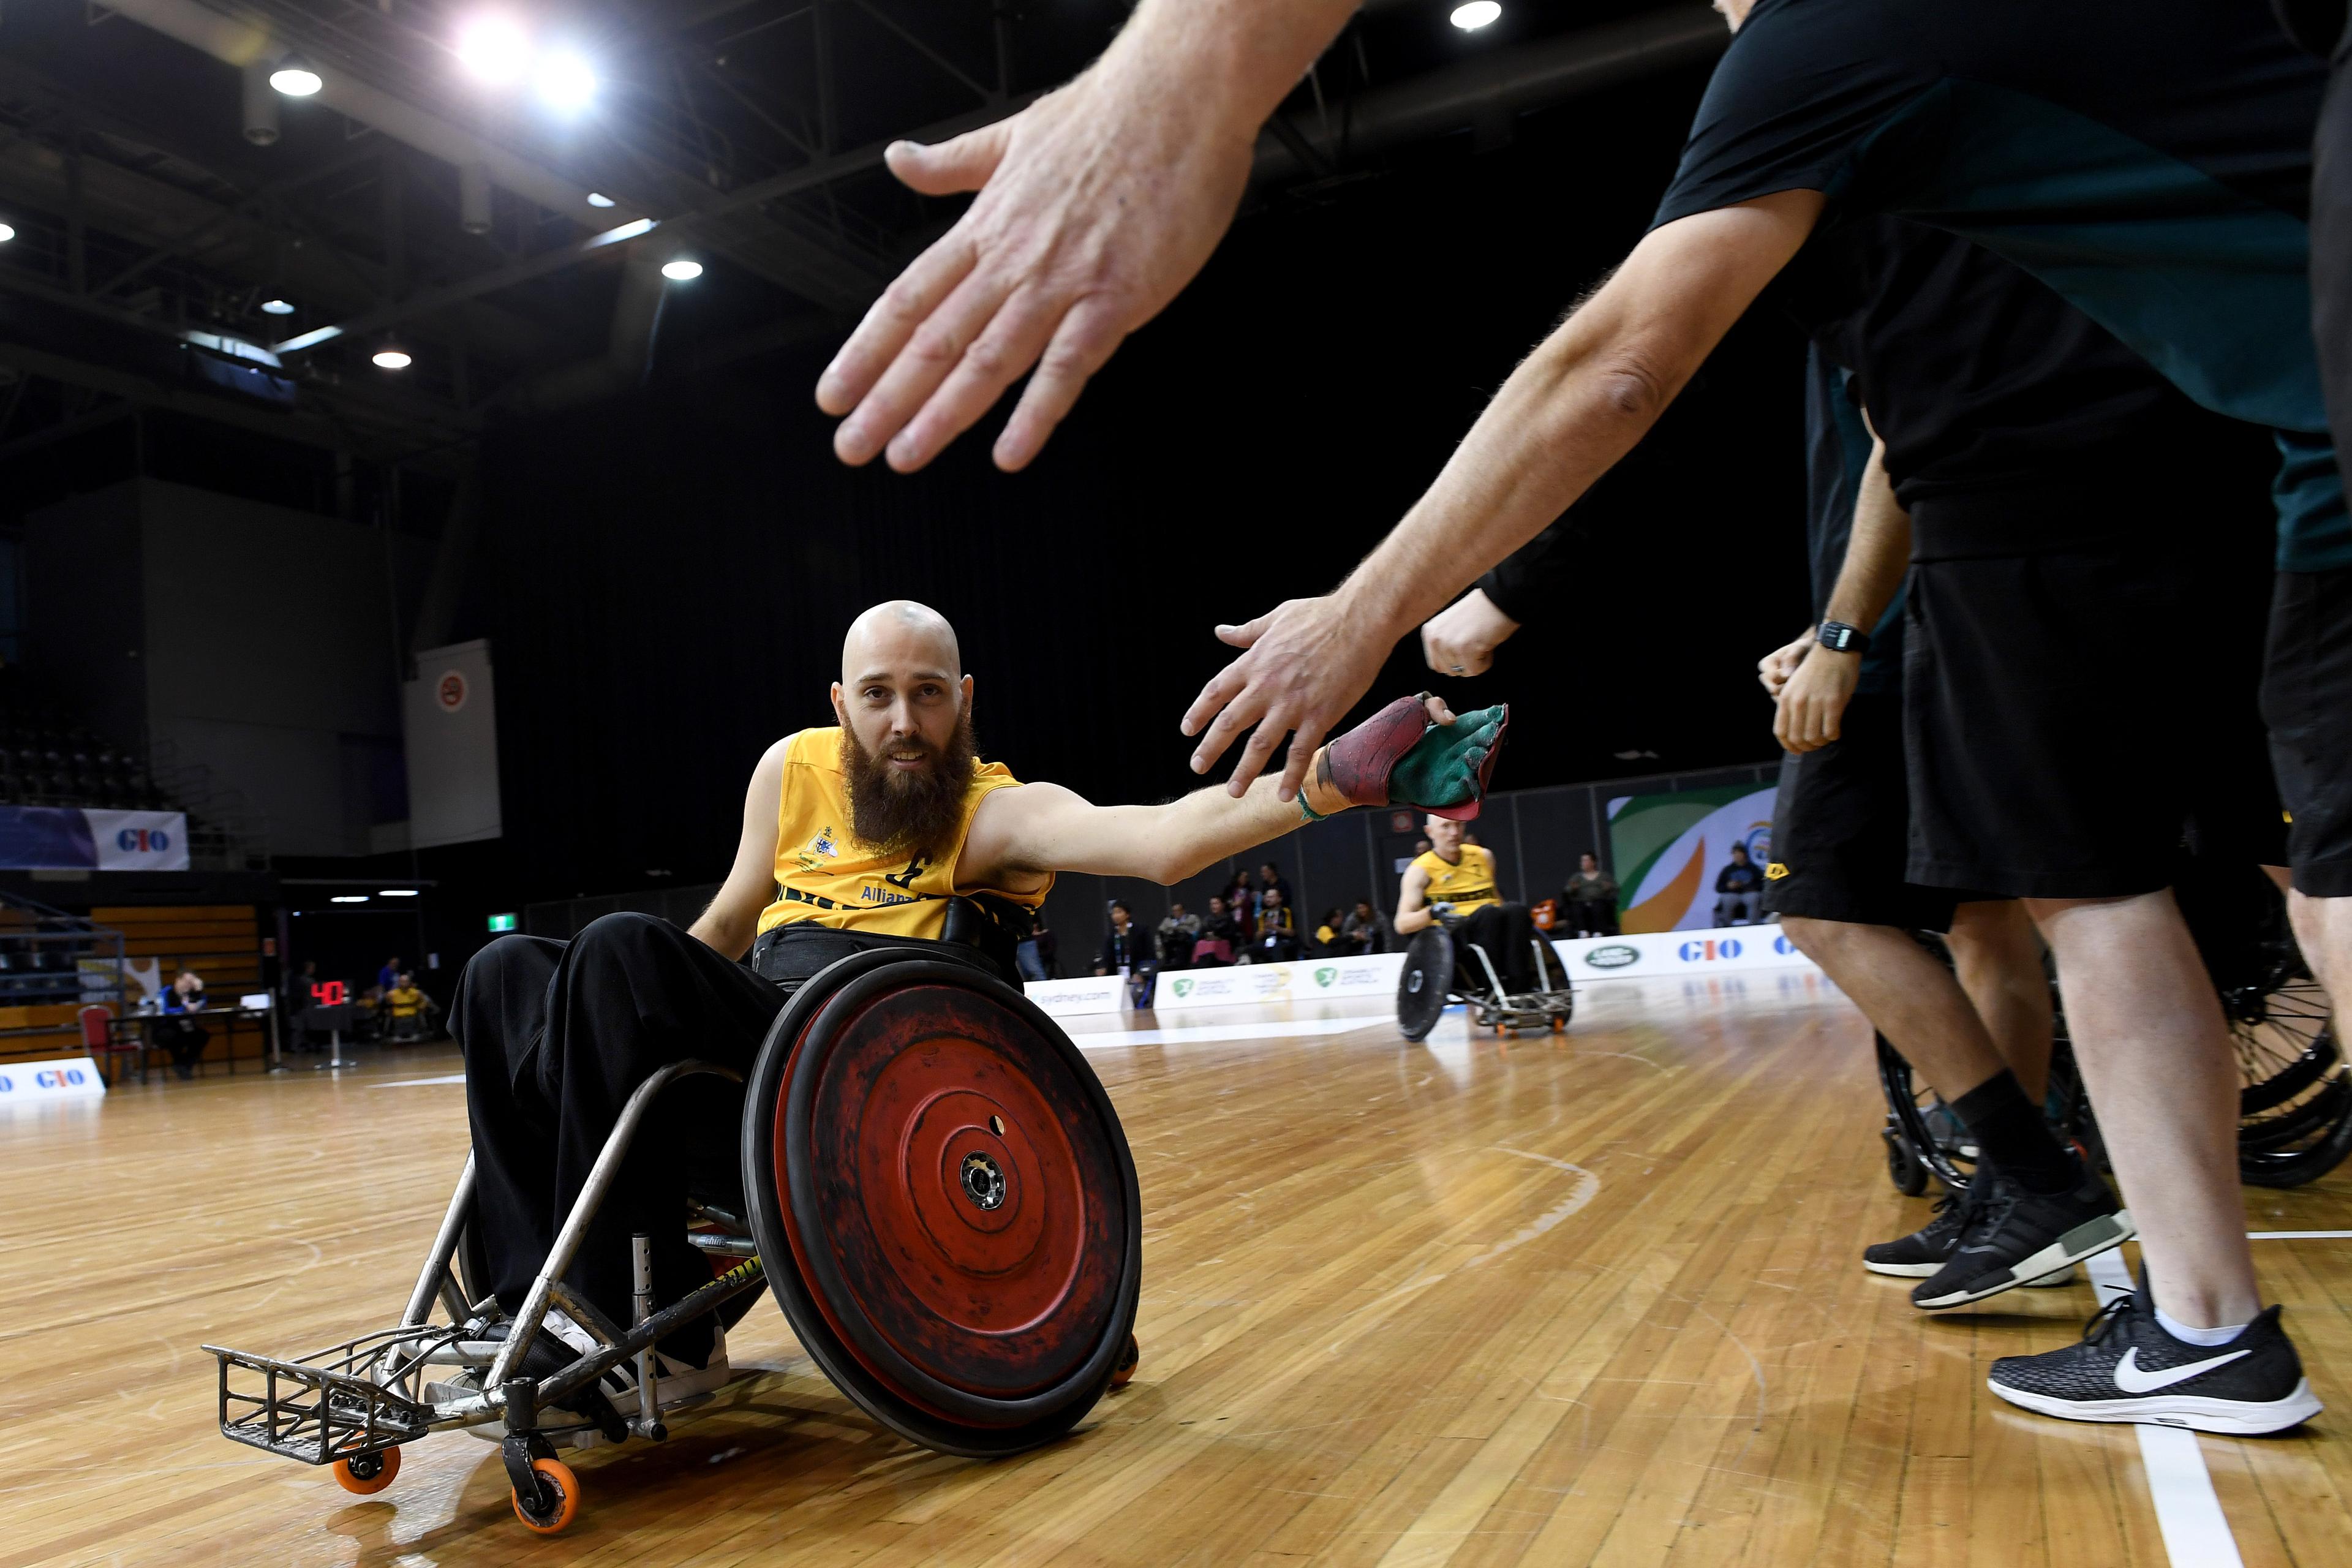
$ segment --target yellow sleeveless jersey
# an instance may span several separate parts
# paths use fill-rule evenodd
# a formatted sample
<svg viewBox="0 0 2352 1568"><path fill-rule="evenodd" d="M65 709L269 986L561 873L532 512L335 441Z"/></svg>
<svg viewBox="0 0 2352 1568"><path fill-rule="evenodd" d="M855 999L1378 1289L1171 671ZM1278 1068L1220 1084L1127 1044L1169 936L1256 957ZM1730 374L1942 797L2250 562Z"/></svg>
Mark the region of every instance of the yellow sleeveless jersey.
<svg viewBox="0 0 2352 1568"><path fill-rule="evenodd" d="M984 891L1032 909L1041 905L1052 882L1027 893L958 886L957 867L976 808L987 794L1019 783L1001 763L976 763L952 842L937 858L925 855L886 858L851 836L846 786L840 762L842 732L837 726L799 731L787 742L781 788L774 875L780 897L763 910L757 926L761 933L784 923L808 922L873 934L939 939L942 934L950 894Z"/></svg>
<svg viewBox="0 0 2352 1568"><path fill-rule="evenodd" d="M1493 855L1481 846L1464 844L1461 848L1461 861L1451 865L1433 850L1418 856L1412 864L1425 872L1429 879L1424 898L1430 903L1449 902L1457 913L1466 915L1484 906L1500 902L1495 885Z"/></svg>

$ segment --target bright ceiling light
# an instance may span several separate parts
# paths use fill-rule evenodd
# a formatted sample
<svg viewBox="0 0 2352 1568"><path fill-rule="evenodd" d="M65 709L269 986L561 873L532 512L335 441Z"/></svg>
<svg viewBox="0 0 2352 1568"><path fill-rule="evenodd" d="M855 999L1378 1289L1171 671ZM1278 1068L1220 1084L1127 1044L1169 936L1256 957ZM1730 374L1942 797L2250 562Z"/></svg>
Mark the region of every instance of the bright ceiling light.
<svg viewBox="0 0 2352 1568"><path fill-rule="evenodd" d="M408 368L413 362L412 357L407 352L398 347L389 345L376 351L372 357L373 363L380 368L394 371Z"/></svg>
<svg viewBox="0 0 2352 1568"><path fill-rule="evenodd" d="M337 904L355 904L368 901L368 895L336 895L331 897L331 901Z"/></svg>
<svg viewBox="0 0 2352 1568"><path fill-rule="evenodd" d="M578 54L563 53L549 57L541 62L535 76L535 89L542 102L558 112L573 115L589 108L597 94L598 81L593 68Z"/></svg>
<svg viewBox="0 0 2352 1568"><path fill-rule="evenodd" d="M1503 12L1498 0L1467 0L1450 13L1449 21L1459 29L1469 31L1483 28L1498 19Z"/></svg>
<svg viewBox="0 0 2352 1568"><path fill-rule="evenodd" d="M519 24L509 16L491 16L474 18L460 28L456 50L463 68L477 79L495 86L520 80L530 66L530 45Z"/></svg>
<svg viewBox="0 0 2352 1568"><path fill-rule="evenodd" d="M614 199L599 192L593 191L588 193L585 199L589 206L600 208L609 208L615 205Z"/></svg>
<svg viewBox="0 0 2352 1568"><path fill-rule="evenodd" d="M323 88L323 79L299 53L290 53L282 58L269 77L270 86L280 94L295 97L306 97L317 94Z"/></svg>
<svg viewBox="0 0 2352 1568"><path fill-rule="evenodd" d="M419 896L419 889L388 889L380 890L378 896L403 898Z"/></svg>
<svg viewBox="0 0 2352 1568"><path fill-rule="evenodd" d="M261 302L258 308L262 312L275 316L282 316L294 314L296 308L292 302L281 298L273 298Z"/></svg>
<svg viewBox="0 0 2352 1568"><path fill-rule="evenodd" d="M677 258L665 263L661 268L662 276L673 281L690 281L699 277L704 269L699 262L684 258Z"/></svg>
<svg viewBox="0 0 2352 1568"><path fill-rule="evenodd" d="M5 243L12 240L16 237L16 232L12 226L0 222L0 243Z"/></svg>

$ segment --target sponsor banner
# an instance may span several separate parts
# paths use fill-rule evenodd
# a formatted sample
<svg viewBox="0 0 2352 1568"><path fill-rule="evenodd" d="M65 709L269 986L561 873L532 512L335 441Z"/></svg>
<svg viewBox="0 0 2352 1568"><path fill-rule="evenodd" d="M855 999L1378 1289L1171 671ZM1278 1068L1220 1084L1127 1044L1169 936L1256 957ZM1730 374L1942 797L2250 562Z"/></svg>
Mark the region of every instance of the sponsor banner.
<svg viewBox="0 0 2352 1568"><path fill-rule="evenodd" d="M1164 1012L1268 1002L1300 1001L1394 994L1404 959L1402 952L1219 968L1164 972L1158 977L1153 1011Z"/></svg>
<svg viewBox="0 0 2352 1568"><path fill-rule="evenodd" d="M189 867L184 815L175 812L93 810L47 807L0 806L0 869L188 870Z"/></svg>
<svg viewBox="0 0 2352 1568"><path fill-rule="evenodd" d="M1129 1009L1129 987L1123 975L1115 974L1025 983L1024 995L1050 1016L1063 1016L1121 1012Z"/></svg>
<svg viewBox="0 0 2352 1568"><path fill-rule="evenodd" d="M185 870L190 868L184 814L172 812L92 810L85 810L97 853L96 868L106 870Z"/></svg>
<svg viewBox="0 0 2352 1568"><path fill-rule="evenodd" d="M0 1063L0 1107L22 1103L102 1097L106 1091L103 1079L92 1058L80 1058L7 1063Z"/></svg>
<svg viewBox="0 0 2352 1568"><path fill-rule="evenodd" d="M1657 932L1555 942L1554 945L1574 985L1602 979L1651 977L1665 974L1816 967L1773 923L1720 929Z"/></svg>
<svg viewBox="0 0 2352 1568"><path fill-rule="evenodd" d="M1777 795L1775 786L1734 785L1711 789L1618 797L1608 802L1612 854L1622 887L1621 928L1631 934L1711 929L1717 921L1716 883L1735 846L1744 847L1759 873L1770 863L1770 831Z"/></svg>

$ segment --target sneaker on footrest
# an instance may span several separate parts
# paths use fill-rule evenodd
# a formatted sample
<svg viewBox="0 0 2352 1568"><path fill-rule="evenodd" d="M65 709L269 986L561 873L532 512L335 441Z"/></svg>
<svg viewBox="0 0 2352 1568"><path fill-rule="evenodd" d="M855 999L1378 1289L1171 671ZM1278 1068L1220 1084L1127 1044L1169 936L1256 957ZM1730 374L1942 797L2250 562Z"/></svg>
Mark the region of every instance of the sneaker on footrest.
<svg viewBox="0 0 2352 1568"><path fill-rule="evenodd" d="M2206 1347L2179 1341L2165 1331L2147 1304L2143 1291L2122 1294L2094 1318L2079 1343L2037 1355L2000 1358L1987 1379L1990 1390L2011 1404L2045 1415L2074 1420L2166 1425L2220 1434L2252 1436L2278 1432L2316 1415L2323 1407L2305 1377L2298 1355L2280 1325L2280 1307L2269 1307L2223 1346Z"/></svg>
<svg viewBox="0 0 2352 1568"><path fill-rule="evenodd" d="M1972 1214L1948 1262L1910 1293L1913 1304L1925 1310L1941 1310L1970 1303L2046 1277L2121 1244L2136 1234L2130 1218L2100 1177L2085 1170L2083 1184L2072 1192L2047 1195L2030 1193L1999 1175Z"/></svg>

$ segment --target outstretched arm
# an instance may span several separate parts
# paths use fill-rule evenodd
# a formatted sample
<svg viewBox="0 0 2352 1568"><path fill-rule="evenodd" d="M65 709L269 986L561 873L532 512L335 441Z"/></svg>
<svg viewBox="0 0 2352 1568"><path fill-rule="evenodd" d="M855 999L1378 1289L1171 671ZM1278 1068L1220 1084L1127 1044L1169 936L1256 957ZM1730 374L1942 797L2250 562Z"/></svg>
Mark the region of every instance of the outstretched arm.
<svg viewBox="0 0 2352 1568"><path fill-rule="evenodd" d="M726 957L740 959L753 942L759 913L775 898L774 865L784 752L790 737L775 742L759 761L747 790L742 827L735 859L720 889L689 929L689 933Z"/></svg>
<svg viewBox="0 0 2352 1568"><path fill-rule="evenodd" d="M1396 640L1444 606L1474 578L1547 526L1641 439L1759 291L1802 246L1823 205L1821 192L1792 190L1670 222L1648 234L1614 274L1512 374L1421 501L1332 595L1290 601L1248 624L1218 627L1220 638L1246 651L1204 688L1181 721L1185 734L1205 733L1192 761L1203 773L1243 731L1257 726L1227 787L1239 795L1288 731L1297 731L1281 791L1295 792L1316 744L1367 689Z"/></svg>

